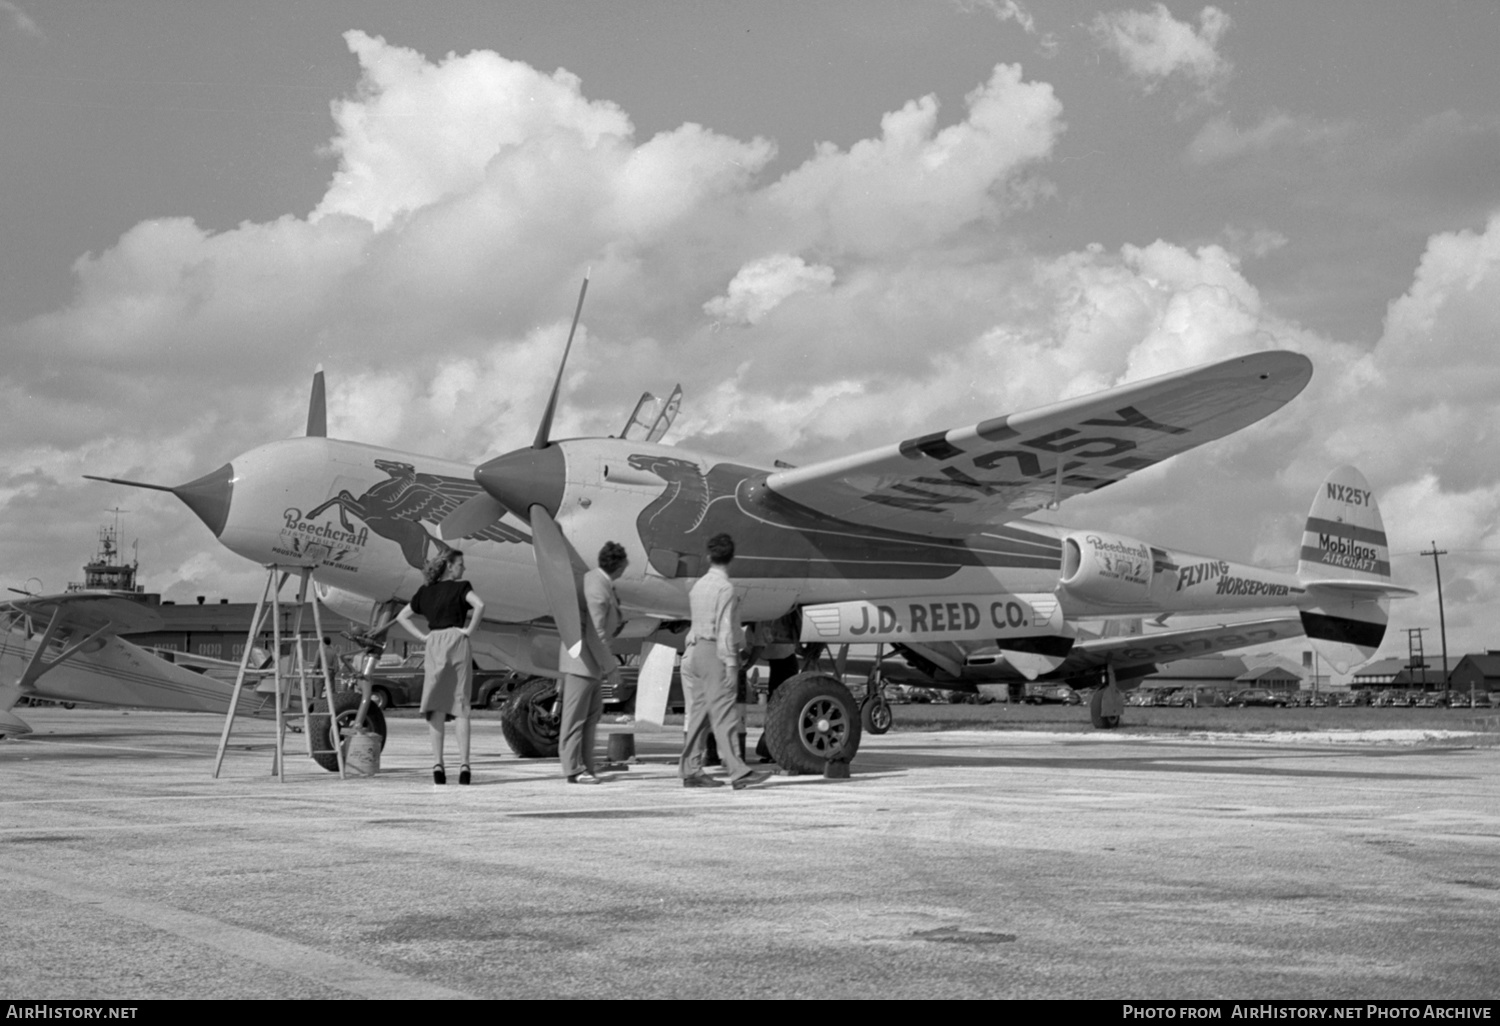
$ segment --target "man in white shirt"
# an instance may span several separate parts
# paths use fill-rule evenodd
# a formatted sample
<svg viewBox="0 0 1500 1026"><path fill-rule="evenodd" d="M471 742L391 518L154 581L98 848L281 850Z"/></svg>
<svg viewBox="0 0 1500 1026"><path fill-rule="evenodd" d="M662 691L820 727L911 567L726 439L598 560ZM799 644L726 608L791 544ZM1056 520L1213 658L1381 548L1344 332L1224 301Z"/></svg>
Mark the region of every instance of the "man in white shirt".
<svg viewBox="0 0 1500 1026"><path fill-rule="evenodd" d="M682 677L690 711L686 739L678 770L685 787L719 787L721 782L703 774L704 751L709 733L713 733L732 786L737 789L764 782L771 774L751 769L737 754L736 739L743 731L736 699L739 665L737 602L728 569L734 555L734 542L728 534L720 533L706 543L711 568L690 590L691 625L682 664Z"/></svg>
<svg viewBox="0 0 1500 1026"><path fill-rule="evenodd" d="M610 642L619 631L622 620L614 585L629 564L626 552L617 542L609 541L600 550L598 567L584 575L582 591L586 615L580 619L588 654L570 655L565 644L560 642L559 667L563 674L561 681L562 709L559 742L559 756L566 782L577 784L598 784L602 778L598 777L595 750L597 727L602 714L601 672L613 677L618 673L610 651Z"/></svg>

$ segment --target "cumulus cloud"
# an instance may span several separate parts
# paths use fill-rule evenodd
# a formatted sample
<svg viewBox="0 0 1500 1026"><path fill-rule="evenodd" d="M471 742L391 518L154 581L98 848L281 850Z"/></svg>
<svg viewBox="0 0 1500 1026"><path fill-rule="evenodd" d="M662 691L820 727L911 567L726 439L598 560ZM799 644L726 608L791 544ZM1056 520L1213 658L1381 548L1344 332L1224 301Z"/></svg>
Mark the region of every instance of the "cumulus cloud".
<svg viewBox="0 0 1500 1026"><path fill-rule="evenodd" d="M1216 90L1231 74L1233 65L1216 50L1220 40L1231 24L1229 16L1217 7L1207 6L1200 12L1197 29L1191 23L1176 20L1164 4L1159 3L1150 11L1131 10L1101 13L1090 23L1090 29L1101 47L1115 54L1130 74L1139 80L1149 94L1174 75L1192 82L1205 98L1212 98Z"/></svg>
<svg viewBox="0 0 1500 1026"><path fill-rule="evenodd" d="M729 284L726 294L711 300L703 306L710 316L735 323L751 325L758 323L772 310L788 298L800 292L826 291L835 281L835 270L825 265L808 266L801 258L785 254L777 254L748 263L739 270Z"/></svg>
<svg viewBox="0 0 1500 1026"><path fill-rule="evenodd" d="M1021 28L1027 35L1035 38L1038 51L1045 57L1055 56L1061 46L1055 34L1040 32L1033 15L1029 9L1015 0L954 0L958 9L970 13L982 11L1002 22L1012 22Z"/></svg>
<svg viewBox="0 0 1500 1026"><path fill-rule="evenodd" d="M1500 477L1493 340L1500 322L1500 221L1434 236L1374 347L1354 348L1319 336L1271 311L1239 263L1281 243L1270 229L1226 229L1223 246L1155 240L1038 256L1005 230L1011 213L1044 193L1041 174L1065 126L1053 88L1001 64L946 117L932 97L912 98L847 149L828 144L773 182L763 175L776 146L689 124L640 140L625 112L563 70L546 74L486 51L432 60L369 35L347 37L362 74L357 93L333 105L337 170L314 212L210 233L183 217L141 222L105 250L79 258L69 304L5 331L0 399L12 413L0 463L1 566L59 585L71 567L35 567L33 552L74 550L120 493L78 479L96 472L174 485L201 475L255 445L301 431L313 363L327 367L331 435L470 461L527 443L534 434L585 268L593 267L589 297L558 414L557 435L615 433L638 392L682 382L687 396L671 441L746 460L805 463L1250 351L1284 347L1310 354L1318 370L1306 394L1264 423L1065 507L1058 517L1232 558L1292 564L1311 492L1337 462L1358 464L1382 496L1395 549L1493 550ZM148 582L174 596L254 592L258 570L223 552L169 495L131 494ZM1450 630L1479 644L1500 589L1500 566L1475 558L1450 572L1469 605L1448 610ZM1193 38L1215 44L1227 23L1205 15ZM1420 560L1397 565L1422 585ZM1422 622L1427 595L1405 616Z"/></svg>
<svg viewBox="0 0 1500 1026"><path fill-rule="evenodd" d="M1278 146L1314 146L1336 141L1347 134L1347 127L1316 122L1278 111L1272 111L1263 116L1259 122L1247 127L1237 126L1230 117L1222 115L1209 119L1198 132L1187 148L1187 157L1192 163L1206 165L1266 152Z"/></svg>
<svg viewBox="0 0 1500 1026"><path fill-rule="evenodd" d="M814 157L766 190L765 199L773 216L806 246L822 244L852 255L871 255L909 249L934 242L973 222L996 218L1012 203L1027 202L1028 192L1014 189L1020 171L1049 155L1061 131L1061 107L1049 85L1023 82L1019 65L998 65L989 81L966 95L968 115L961 123L938 129L938 101L929 95L883 117L880 138L857 141L846 153L829 144L820 145Z"/></svg>
<svg viewBox="0 0 1500 1026"><path fill-rule="evenodd" d="M3 14L16 31L33 39L44 40L45 36L38 24L18 5L8 0L0 0L0 14Z"/></svg>

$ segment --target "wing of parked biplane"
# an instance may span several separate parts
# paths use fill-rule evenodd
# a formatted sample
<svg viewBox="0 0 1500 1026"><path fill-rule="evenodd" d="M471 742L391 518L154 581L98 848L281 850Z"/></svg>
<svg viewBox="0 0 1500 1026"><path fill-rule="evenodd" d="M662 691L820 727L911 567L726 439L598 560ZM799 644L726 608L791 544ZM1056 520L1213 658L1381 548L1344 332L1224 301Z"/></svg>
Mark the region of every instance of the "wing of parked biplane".
<svg viewBox="0 0 1500 1026"><path fill-rule="evenodd" d="M1153 378L1015 415L996 417L969 427L937 432L858 454L773 473L765 483L771 494L847 522L938 537L966 534L1016 518L1076 494L1097 490L1172 456L1241 429L1269 415L1298 394L1311 378L1311 362L1300 354L1280 351L1249 355Z"/></svg>
<svg viewBox="0 0 1500 1026"><path fill-rule="evenodd" d="M31 728L10 710L23 697L134 707L202 711L225 711L232 689L230 685L177 666L117 636L121 632L149 631L160 626L160 617L143 603L109 592L78 592L0 601L0 735L28 733Z"/></svg>

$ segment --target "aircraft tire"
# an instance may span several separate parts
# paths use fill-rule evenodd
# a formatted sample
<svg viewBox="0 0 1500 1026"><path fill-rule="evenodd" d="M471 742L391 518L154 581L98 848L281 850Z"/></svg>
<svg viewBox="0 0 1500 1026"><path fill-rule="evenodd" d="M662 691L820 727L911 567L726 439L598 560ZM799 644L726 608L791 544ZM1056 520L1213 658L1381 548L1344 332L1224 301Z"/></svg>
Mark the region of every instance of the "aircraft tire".
<svg viewBox="0 0 1500 1026"><path fill-rule="evenodd" d="M889 703L878 702L874 695L866 697L860 704L860 717L862 729L873 735L882 735L890 731L893 721L893 715Z"/></svg>
<svg viewBox="0 0 1500 1026"><path fill-rule="evenodd" d="M1112 729L1120 726L1121 716L1117 713L1109 714L1104 711L1106 687L1095 688L1090 698L1089 703L1091 720L1095 728L1102 729Z"/></svg>
<svg viewBox="0 0 1500 1026"><path fill-rule="evenodd" d="M814 671L792 677L779 686L767 709L765 735L771 755L781 769L791 774L822 774L830 758L851 763L860 744L862 729L860 708L847 688L831 675Z"/></svg>
<svg viewBox="0 0 1500 1026"><path fill-rule="evenodd" d="M339 767L337 755L331 748L342 739L333 735L329 727L329 719L326 713L315 713L309 717L314 749L327 749L313 755L314 762L330 772L338 772ZM334 697L334 710L336 722L341 730L353 724L358 713L362 697L356 692L341 692ZM372 702L366 713L366 725L379 736L382 751L387 737L387 724L382 710ZM322 700L317 698L315 708L321 705Z"/></svg>
<svg viewBox="0 0 1500 1026"><path fill-rule="evenodd" d="M550 678L536 677L521 684L513 692L504 706L501 718L502 733L514 753L521 758L554 758L558 756L560 724L553 711L557 695L557 683Z"/></svg>

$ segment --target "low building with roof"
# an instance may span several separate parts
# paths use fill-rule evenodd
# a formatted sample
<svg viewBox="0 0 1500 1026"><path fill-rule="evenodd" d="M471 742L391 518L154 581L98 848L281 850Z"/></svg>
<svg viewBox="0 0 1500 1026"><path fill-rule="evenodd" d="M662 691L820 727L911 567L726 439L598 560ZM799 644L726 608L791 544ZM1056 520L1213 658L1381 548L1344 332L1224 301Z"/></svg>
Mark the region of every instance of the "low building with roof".
<svg viewBox="0 0 1500 1026"><path fill-rule="evenodd" d="M1287 693L1300 691L1303 680L1301 673L1274 663L1270 663L1248 671L1234 679L1236 684L1243 688L1263 688L1274 691Z"/></svg>
<svg viewBox="0 0 1500 1026"><path fill-rule="evenodd" d="M1215 655L1180 660L1160 665L1156 673L1144 678L1140 686L1143 690L1159 692L1175 691L1185 687L1213 687L1227 692L1237 689L1236 679L1247 670L1243 657L1231 655Z"/></svg>
<svg viewBox="0 0 1500 1026"><path fill-rule="evenodd" d="M1355 670L1352 676L1352 688L1359 689L1390 685L1398 673L1407 667L1408 659L1400 657L1389 657L1373 661Z"/></svg>
<svg viewBox="0 0 1500 1026"><path fill-rule="evenodd" d="M1458 661L1448 679L1449 688L1459 690L1469 690L1493 692L1500 691L1500 651L1490 650L1482 654L1466 654Z"/></svg>

